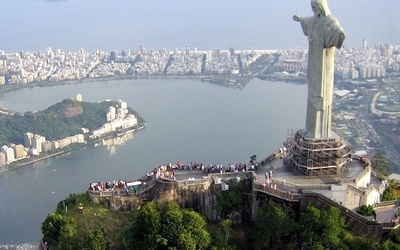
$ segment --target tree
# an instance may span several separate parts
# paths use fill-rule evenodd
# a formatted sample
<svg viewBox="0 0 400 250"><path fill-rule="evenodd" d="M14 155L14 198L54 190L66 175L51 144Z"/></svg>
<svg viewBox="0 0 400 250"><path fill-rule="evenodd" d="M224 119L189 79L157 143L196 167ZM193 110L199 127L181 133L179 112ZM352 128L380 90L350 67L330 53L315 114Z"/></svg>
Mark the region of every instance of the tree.
<svg viewBox="0 0 400 250"><path fill-rule="evenodd" d="M300 219L299 236L303 247L321 248L324 249L328 248L333 249L338 249L343 247L343 242L341 237L344 232L345 224L344 219L342 218L338 209L332 206L327 210L320 210L310 205L306 210L301 216Z"/></svg>
<svg viewBox="0 0 400 250"><path fill-rule="evenodd" d="M251 234L254 243L255 249L280 249L285 248L290 249L293 244L292 236L293 236L295 228L294 217L284 211L281 205L273 202L269 202L258 209L257 213L257 217L255 227Z"/></svg>
<svg viewBox="0 0 400 250"><path fill-rule="evenodd" d="M387 240L382 244L382 248L379 249L388 250L400 250L400 245L399 243L395 243L391 241ZM377 247L376 249L378 249Z"/></svg>
<svg viewBox="0 0 400 250"><path fill-rule="evenodd" d="M225 244L227 247L231 231L232 231L232 227L233 221L230 219L225 219L220 221L220 225L223 229L225 233Z"/></svg>
<svg viewBox="0 0 400 250"><path fill-rule="evenodd" d="M394 194L394 193L393 189L391 185L389 185L384 192L382 198L383 201L388 201L393 200L395 199Z"/></svg>
<svg viewBox="0 0 400 250"><path fill-rule="evenodd" d="M74 250L80 248L79 246L79 242L77 240L77 226L76 222L70 219L66 218L66 222L65 224L61 229L59 240L57 247L57 249L68 250Z"/></svg>
<svg viewBox="0 0 400 250"><path fill-rule="evenodd" d="M358 208L357 213L358 213L364 216L372 216L374 213L374 207L371 205L363 205Z"/></svg>
<svg viewBox="0 0 400 250"><path fill-rule="evenodd" d="M210 244L211 240L210 236L206 228L206 223L204 219L197 213L193 211L181 209L177 203L169 203L164 205L162 209L161 222L162 220L161 232L162 236L168 240L168 249L205 249Z"/></svg>
<svg viewBox="0 0 400 250"><path fill-rule="evenodd" d="M179 205L175 203L167 203L162 207L161 226L161 234L165 237L168 242L168 246L173 246L177 247L181 243L178 236L185 237L183 234L184 230L183 225L183 214L181 213Z"/></svg>
<svg viewBox="0 0 400 250"><path fill-rule="evenodd" d="M64 225L65 224L65 220L63 216L59 214L55 213L50 213L42 224L41 228L45 239L49 245L52 245L57 243L59 239L61 233L61 229Z"/></svg>
<svg viewBox="0 0 400 250"><path fill-rule="evenodd" d="M101 230L97 229L92 232L88 233L87 248L87 249L94 250L105 250L107 247L107 243L103 233Z"/></svg>
<svg viewBox="0 0 400 250"><path fill-rule="evenodd" d="M396 181L392 180L393 181L390 181L388 186L384 192L382 198L383 201L395 200L400 199L400 190L399 185Z"/></svg>
<svg viewBox="0 0 400 250"><path fill-rule="evenodd" d="M390 170L390 166L387 159L381 151L378 151L371 161L372 168L377 172L386 176L389 172Z"/></svg>
<svg viewBox="0 0 400 250"><path fill-rule="evenodd" d="M342 238L344 243L347 248L347 249L356 250L367 250L365 249L372 250L380 250L381 248L379 238L377 238L372 235L360 235L356 236L352 234L349 232L345 232ZM390 248L393 249L395 248Z"/></svg>
<svg viewBox="0 0 400 250"><path fill-rule="evenodd" d="M160 246L166 245L167 240L162 237L160 233L161 229L161 215L158 207L154 202L149 202L144 205L140 210L135 221L133 223L132 227L123 237L123 244L126 249L133 249L137 246L137 249L155 249Z"/></svg>
<svg viewBox="0 0 400 250"><path fill-rule="evenodd" d="M216 210L221 214L221 218L226 218L231 214L238 211L241 212L243 209L243 195L242 195L245 189L244 187L244 183L242 182L233 182L228 186L230 187L229 191L224 191L217 196L217 201Z"/></svg>
<svg viewBox="0 0 400 250"><path fill-rule="evenodd" d="M207 224L205 219L198 213L197 212L185 209L181 209L182 213L183 213L184 229L194 240L196 249L207 249L211 242L211 237L207 229Z"/></svg>
<svg viewBox="0 0 400 250"><path fill-rule="evenodd" d="M123 239L123 244L126 249L186 249L190 250L201 249L206 249L210 244L211 238L206 228L206 223L203 217L193 211L182 209L175 203L170 203L163 205L158 205L150 201L142 207L137 216L130 231L126 233Z"/></svg>
<svg viewBox="0 0 400 250"><path fill-rule="evenodd" d="M254 164L257 162L257 158L256 160L257 156L256 155L252 155L251 157L250 155L250 161L253 165Z"/></svg>
<svg viewBox="0 0 400 250"><path fill-rule="evenodd" d="M42 232L44 236L45 240L49 246L54 247L58 247L64 249L76 249L74 238L77 233L77 226L75 221L57 213L50 213L42 224Z"/></svg>
<svg viewBox="0 0 400 250"><path fill-rule="evenodd" d="M400 250L400 229L394 229L396 230L391 230L388 234L388 235L387 239L383 242L383 247L382 249L392 250L392 249L396 250Z"/></svg>

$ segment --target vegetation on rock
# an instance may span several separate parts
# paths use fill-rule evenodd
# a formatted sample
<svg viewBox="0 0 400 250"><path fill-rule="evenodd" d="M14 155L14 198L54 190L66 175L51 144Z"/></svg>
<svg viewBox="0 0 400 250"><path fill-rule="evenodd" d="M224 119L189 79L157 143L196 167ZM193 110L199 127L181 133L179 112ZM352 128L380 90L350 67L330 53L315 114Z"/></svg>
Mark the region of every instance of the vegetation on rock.
<svg viewBox="0 0 400 250"><path fill-rule="evenodd" d="M111 211L103 204L97 204L92 201L87 193L78 195L73 194L58 204L56 212L50 214L42 224L42 232L45 240L52 249L64 249L70 246L74 249L85 249L88 245L98 245L103 246L103 236L106 241L108 249L118 249L120 238L123 232L129 228L134 217L134 212L129 211L116 213ZM64 230L64 225L69 225L69 227L75 229L77 233L71 234L67 234L68 231Z"/></svg>
<svg viewBox="0 0 400 250"><path fill-rule="evenodd" d="M380 151L379 150L373 158L372 157L371 163L373 170L385 176L387 176L390 172L390 165L386 156Z"/></svg>
<svg viewBox="0 0 400 250"><path fill-rule="evenodd" d="M211 238L209 233L206 228L206 221L201 215L193 211L185 209L181 209L177 203L170 203L162 205L158 205L152 202L148 202L141 208L132 224L131 228L124 234L122 242L124 242L122 249L189 249L208 249L211 242Z"/></svg>
<svg viewBox="0 0 400 250"><path fill-rule="evenodd" d="M382 196L382 201L386 201L399 200L400 198L400 188L399 183L393 180L391 181L390 181L388 186L384 192Z"/></svg>
<svg viewBox="0 0 400 250"><path fill-rule="evenodd" d="M185 209L181 209L176 203L170 203L163 205L158 205L152 202L147 203L137 212L112 212L102 204L94 204L90 199L86 193L79 195L72 195L58 205L57 211L49 214L42 224L42 232L44 236L44 240L48 245L50 249L208 249L211 243L211 237L206 228L206 221L201 215L193 211Z"/></svg>
<svg viewBox="0 0 400 250"><path fill-rule="evenodd" d="M237 212L241 213L243 209L243 194L245 190L244 182L238 182L234 181L229 183L229 192L224 191L220 193L217 197L217 204L215 209L219 212L220 216L220 218L229 218L233 213Z"/></svg>
<svg viewBox="0 0 400 250"><path fill-rule="evenodd" d="M357 213L358 213L364 216L373 216L374 214L374 207L371 205L363 205L358 208Z"/></svg>
<svg viewBox="0 0 400 250"><path fill-rule="evenodd" d="M139 211L117 212L112 212L97 199L91 200L88 194L72 195L58 204L57 211L48 215L42 225L42 230L45 242L49 243L49 249L194 249L230 250L249 249L367 249L400 249L400 229L393 230L379 238L369 235L355 235L346 227L345 222L337 208L331 206L325 210L320 210L310 205L305 211L298 211L281 203L270 201L265 202L258 208L255 220L248 223L237 223L228 216L234 213L239 213L244 216L244 193L248 192L245 181L230 182L230 190L219 193L216 209L221 215L220 223L207 223L203 216L194 211L187 209L182 209L177 203L158 204L151 202L143 203ZM359 210L369 212L371 208L367 206Z"/></svg>
<svg viewBox="0 0 400 250"><path fill-rule="evenodd" d="M23 114L17 113L13 116L5 116L0 118L0 126L2 130L0 134L0 145L5 145L9 143L24 143L24 135L26 132L30 132L44 136L50 141L60 139L78 134L82 134L82 128L87 128L91 130L97 129L107 122L106 115L110 106L116 106L118 103L111 101L106 101L94 103L86 102L80 102L69 99L66 99L61 102L51 106L45 110L36 112L28 111ZM133 110L129 109L130 112L135 114L138 118L138 123L143 122Z"/></svg>

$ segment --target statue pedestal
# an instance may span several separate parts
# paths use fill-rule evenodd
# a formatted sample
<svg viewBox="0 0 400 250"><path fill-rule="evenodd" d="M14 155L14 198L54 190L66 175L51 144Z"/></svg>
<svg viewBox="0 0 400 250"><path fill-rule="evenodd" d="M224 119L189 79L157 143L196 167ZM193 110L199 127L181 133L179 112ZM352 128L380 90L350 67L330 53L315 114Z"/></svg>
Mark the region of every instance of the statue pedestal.
<svg viewBox="0 0 400 250"><path fill-rule="evenodd" d="M311 177L339 176L344 166L346 165L350 150L348 146L341 140L339 136L332 132L332 136L328 138L312 138L308 137L305 130L298 130L293 137L288 139L287 144L288 153L284 160L284 164L292 169L292 172Z"/></svg>

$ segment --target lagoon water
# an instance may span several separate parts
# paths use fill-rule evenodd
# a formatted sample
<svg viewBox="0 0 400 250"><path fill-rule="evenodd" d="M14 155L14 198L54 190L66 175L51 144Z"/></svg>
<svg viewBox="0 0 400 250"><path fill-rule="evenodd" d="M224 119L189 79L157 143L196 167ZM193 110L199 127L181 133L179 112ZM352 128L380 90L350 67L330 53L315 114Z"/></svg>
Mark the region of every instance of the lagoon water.
<svg viewBox="0 0 400 250"><path fill-rule="evenodd" d="M78 93L82 93L84 101L93 102L108 99L123 99L147 121L147 127L133 134L133 138L120 145L91 147L77 151L65 156L46 160L11 171L0 174L0 244L25 243L37 243L41 236L40 226L47 214L55 210L57 203L65 198L71 193L85 192L89 182L119 179L133 179L141 177L154 167L170 162L201 162L205 164L247 162L254 153L261 159L276 150L286 138L288 129L303 127L305 114L306 86L287 83L279 83L253 80L242 90L234 89L206 83L192 79L144 79L140 80L105 81L26 89L0 94L0 105L19 112L42 110L66 98L73 98Z"/></svg>

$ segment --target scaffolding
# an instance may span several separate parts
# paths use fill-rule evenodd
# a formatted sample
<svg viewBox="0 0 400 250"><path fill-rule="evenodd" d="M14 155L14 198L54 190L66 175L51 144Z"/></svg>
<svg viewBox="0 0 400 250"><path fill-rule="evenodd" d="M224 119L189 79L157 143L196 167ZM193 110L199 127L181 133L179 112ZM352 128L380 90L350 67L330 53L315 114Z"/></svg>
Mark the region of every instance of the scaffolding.
<svg viewBox="0 0 400 250"><path fill-rule="evenodd" d="M299 130L292 136L288 138L285 145L288 151L288 153L284 160L284 164L292 169L292 172L311 177L314 176L316 177L329 176L339 176L346 164L351 149L335 134L328 138L311 138L306 136L306 132L303 130Z"/></svg>

